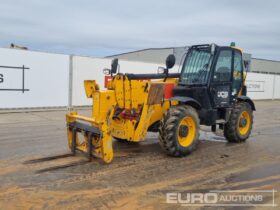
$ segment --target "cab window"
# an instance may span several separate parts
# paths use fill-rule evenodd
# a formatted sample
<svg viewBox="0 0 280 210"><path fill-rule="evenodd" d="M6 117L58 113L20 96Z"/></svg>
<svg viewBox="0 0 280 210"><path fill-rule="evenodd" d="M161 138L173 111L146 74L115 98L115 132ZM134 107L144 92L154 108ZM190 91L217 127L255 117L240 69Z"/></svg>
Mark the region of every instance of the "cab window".
<svg viewBox="0 0 280 210"><path fill-rule="evenodd" d="M228 49L226 50L221 50L216 64L214 72L213 79L214 82L229 82L231 79L231 75L232 57L232 50Z"/></svg>
<svg viewBox="0 0 280 210"><path fill-rule="evenodd" d="M242 84L242 69L243 71L242 57L241 53L239 51L235 50L234 53L234 60L233 77L233 95L237 94L239 91Z"/></svg>

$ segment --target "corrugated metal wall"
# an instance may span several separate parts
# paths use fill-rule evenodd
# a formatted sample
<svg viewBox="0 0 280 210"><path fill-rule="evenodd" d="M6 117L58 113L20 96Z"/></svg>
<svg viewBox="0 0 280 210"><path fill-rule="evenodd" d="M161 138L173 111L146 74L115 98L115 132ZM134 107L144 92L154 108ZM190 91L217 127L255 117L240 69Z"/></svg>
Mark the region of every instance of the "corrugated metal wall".
<svg viewBox="0 0 280 210"><path fill-rule="evenodd" d="M256 72L264 73L263 72L269 73L273 73L280 74L280 62L278 61L273 61L260 59L252 58L251 67L251 71Z"/></svg>

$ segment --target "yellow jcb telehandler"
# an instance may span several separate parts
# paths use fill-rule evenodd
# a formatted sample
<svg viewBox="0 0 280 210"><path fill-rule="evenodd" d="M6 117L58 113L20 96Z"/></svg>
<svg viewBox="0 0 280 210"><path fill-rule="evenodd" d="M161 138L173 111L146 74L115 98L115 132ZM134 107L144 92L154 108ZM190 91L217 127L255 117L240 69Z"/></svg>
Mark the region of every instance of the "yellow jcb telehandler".
<svg viewBox="0 0 280 210"><path fill-rule="evenodd" d="M216 125L224 131L225 138L230 142L244 142L250 135L253 122L253 112L255 106L252 100L246 96L246 86L244 85L246 64L243 59L242 49L231 46L220 46L213 44L197 45L190 47L184 59L180 73L169 73L169 69L175 65L175 55L169 55L166 60L166 67L162 73L152 74L123 74L118 71L119 67L117 58L113 60L111 68L104 71L109 79L106 83L107 89L102 91L95 80L88 80L84 81L86 96L93 99L92 117L79 116L77 112L71 112L66 115L68 138L68 144L74 154L77 149L87 154L90 160L93 156L102 158L106 163L110 163L113 159L112 139L135 142L144 141L148 132L159 132L159 142L165 152L169 155L179 157L187 155L195 149L198 142L200 125L212 126L212 131L216 131Z"/></svg>

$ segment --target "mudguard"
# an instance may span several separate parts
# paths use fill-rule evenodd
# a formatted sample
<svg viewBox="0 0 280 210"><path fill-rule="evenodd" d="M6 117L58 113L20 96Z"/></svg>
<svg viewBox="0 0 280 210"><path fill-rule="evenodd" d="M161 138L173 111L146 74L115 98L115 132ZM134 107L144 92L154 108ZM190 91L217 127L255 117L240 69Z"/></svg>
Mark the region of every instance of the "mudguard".
<svg viewBox="0 0 280 210"><path fill-rule="evenodd" d="M238 96L237 99L237 101L241 101L246 102L249 104L250 104L250 105L252 109L252 110L256 111L255 105L253 101L247 96Z"/></svg>
<svg viewBox="0 0 280 210"><path fill-rule="evenodd" d="M201 109L201 104L196 100L190 97L178 96L173 97L169 98L170 101L178 101L191 106L198 110Z"/></svg>

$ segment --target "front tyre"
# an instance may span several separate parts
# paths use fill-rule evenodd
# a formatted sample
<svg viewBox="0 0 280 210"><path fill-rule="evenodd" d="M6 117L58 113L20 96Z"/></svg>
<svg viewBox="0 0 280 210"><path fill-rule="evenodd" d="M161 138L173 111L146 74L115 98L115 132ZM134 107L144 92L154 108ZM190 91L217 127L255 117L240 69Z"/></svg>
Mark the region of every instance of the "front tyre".
<svg viewBox="0 0 280 210"><path fill-rule="evenodd" d="M252 129L253 119L252 109L250 105L248 103L244 102L238 102L234 107L230 116L229 121L225 124L224 129L224 135L226 139L230 142L238 143L246 141L249 137Z"/></svg>
<svg viewBox="0 0 280 210"><path fill-rule="evenodd" d="M159 130L159 136L160 144L164 151L169 155L177 157L185 156L191 153L195 149L198 142L199 132L199 118L197 112L193 107L184 105L175 106L170 108L164 116L160 123Z"/></svg>

